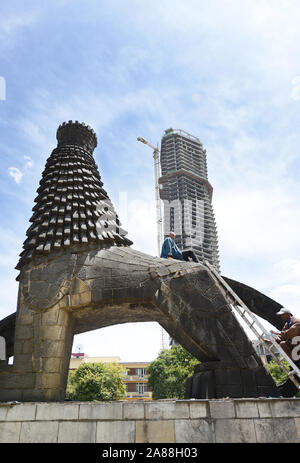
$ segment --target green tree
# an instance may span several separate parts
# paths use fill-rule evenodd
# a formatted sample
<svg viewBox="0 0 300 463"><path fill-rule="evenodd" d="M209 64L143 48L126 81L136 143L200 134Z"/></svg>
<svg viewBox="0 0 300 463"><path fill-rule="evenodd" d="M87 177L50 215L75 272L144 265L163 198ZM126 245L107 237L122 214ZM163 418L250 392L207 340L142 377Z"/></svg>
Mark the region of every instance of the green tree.
<svg viewBox="0 0 300 463"><path fill-rule="evenodd" d="M287 379L287 375L279 366L274 360L271 360L266 366L274 380L277 386L278 385L282 383ZM283 362L287 369L289 369L289 363L284 360ZM300 397L300 392L298 392L297 394L296 392L296 397Z"/></svg>
<svg viewBox="0 0 300 463"><path fill-rule="evenodd" d="M114 400L118 400L124 397L126 393L126 389L122 377L122 372L125 370L120 366L115 364L93 363L86 363L80 365L76 370L69 373L68 383L67 387L66 398L70 400L91 401L95 400L99 401Z"/></svg>
<svg viewBox="0 0 300 463"><path fill-rule="evenodd" d="M152 389L153 399L174 398L179 399L184 398L185 388L185 384L188 377L192 376L194 365L201 363L180 345L175 345L170 349L161 351L157 359L152 362L147 369L148 377L148 382Z"/></svg>
<svg viewBox="0 0 300 463"><path fill-rule="evenodd" d="M274 360L271 360L266 366L268 370L273 378L276 384L278 385L285 381L287 379L287 375L286 374L279 366ZM283 362L287 369L289 369L289 363L284 360Z"/></svg>

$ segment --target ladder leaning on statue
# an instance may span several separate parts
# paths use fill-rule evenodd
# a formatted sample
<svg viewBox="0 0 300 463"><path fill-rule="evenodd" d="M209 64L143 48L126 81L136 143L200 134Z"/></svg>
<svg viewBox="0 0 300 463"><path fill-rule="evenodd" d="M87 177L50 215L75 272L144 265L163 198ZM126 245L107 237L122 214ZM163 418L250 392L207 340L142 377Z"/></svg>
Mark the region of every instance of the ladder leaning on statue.
<svg viewBox="0 0 300 463"><path fill-rule="evenodd" d="M237 312L250 328L260 342L268 341L271 344L265 344L265 346L273 358L284 372L286 373L289 378L296 386L300 391L300 383L296 380L295 376L300 377L300 370L268 331L264 327L256 317L239 297L226 282L212 265L207 261L204 262L222 293L233 309ZM283 360L287 361L291 368L291 371L284 365ZM280 355L279 359L275 354L276 349Z"/></svg>

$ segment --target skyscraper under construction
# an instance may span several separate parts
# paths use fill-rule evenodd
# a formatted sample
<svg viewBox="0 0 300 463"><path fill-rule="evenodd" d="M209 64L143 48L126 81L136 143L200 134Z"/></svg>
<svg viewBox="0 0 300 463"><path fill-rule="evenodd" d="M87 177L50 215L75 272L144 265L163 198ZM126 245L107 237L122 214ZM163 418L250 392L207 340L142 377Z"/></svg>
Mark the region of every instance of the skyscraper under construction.
<svg viewBox="0 0 300 463"><path fill-rule="evenodd" d="M208 180L207 171L206 151L198 138L182 130L170 128L166 130L161 142L161 159L160 196L164 204L164 220L163 227L165 236L174 231L176 235L175 241L180 250L192 250L200 261L207 260L220 272L219 261L217 231L212 204L212 195L213 189Z"/></svg>

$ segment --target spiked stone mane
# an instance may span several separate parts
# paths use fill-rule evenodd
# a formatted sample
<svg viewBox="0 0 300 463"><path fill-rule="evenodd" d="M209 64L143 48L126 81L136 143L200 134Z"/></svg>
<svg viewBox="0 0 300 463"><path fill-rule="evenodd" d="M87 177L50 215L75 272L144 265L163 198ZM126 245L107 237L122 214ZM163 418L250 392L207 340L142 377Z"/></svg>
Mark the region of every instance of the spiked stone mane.
<svg viewBox="0 0 300 463"><path fill-rule="evenodd" d="M128 246L133 243L125 237L127 233L122 229L118 218L106 192L103 187L98 169L93 157L93 151L97 144L97 138L93 129L83 123L69 121L60 125L57 131L58 144L48 159L37 191L38 195L35 199L36 204L33 208L34 213L29 221L33 223L27 231L27 238L24 243L22 252L16 269L20 269L37 255L47 255L51 252L74 246L86 246L90 243L98 243L99 248L109 245Z"/></svg>

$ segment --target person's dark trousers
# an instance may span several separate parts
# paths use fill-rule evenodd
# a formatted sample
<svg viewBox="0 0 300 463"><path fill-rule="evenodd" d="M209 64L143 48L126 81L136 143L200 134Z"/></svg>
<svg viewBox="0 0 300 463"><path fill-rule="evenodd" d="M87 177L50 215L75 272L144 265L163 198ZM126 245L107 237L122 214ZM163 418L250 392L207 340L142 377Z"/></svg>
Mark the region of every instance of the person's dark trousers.
<svg viewBox="0 0 300 463"><path fill-rule="evenodd" d="M182 255L185 261L189 261L189 258L191 258L194 262L199 263L199 262L193 251L189 250L187 251L182 251Z"/></svg>

